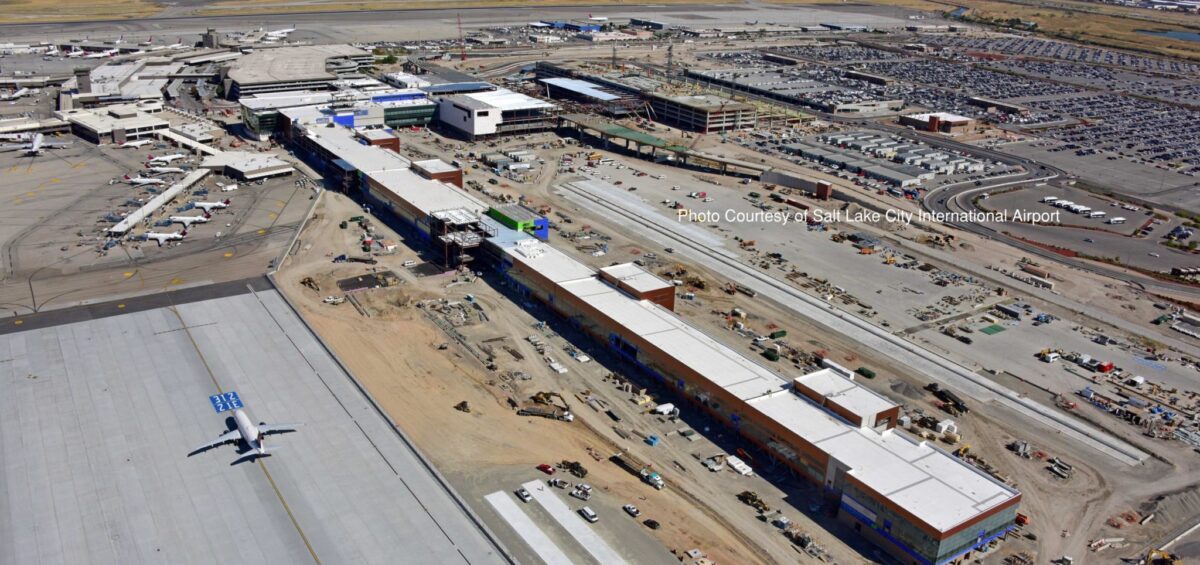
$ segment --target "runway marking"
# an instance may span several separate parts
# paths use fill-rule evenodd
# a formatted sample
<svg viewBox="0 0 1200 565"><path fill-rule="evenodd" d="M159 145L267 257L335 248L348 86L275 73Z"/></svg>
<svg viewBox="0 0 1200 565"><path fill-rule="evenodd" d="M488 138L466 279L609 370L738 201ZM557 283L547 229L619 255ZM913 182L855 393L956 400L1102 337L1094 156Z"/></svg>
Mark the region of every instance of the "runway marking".
<svg viewBox="0 0 1200 565"><path fill-rule="evenodd" d="M301 539L316 564L321 565L321 561L307 536L303 530L290 507L287 503L261 457L256 460ZM224 394L225 392L219 383L212 369L187 325L175 306L170 306L168 309L175 314L181 325L181 328L187 336L201 362L219 394Z"/></svg>
<svg viewBox="0 0 1200 565"><path fill-rule="evenodd" d="M21 325L23 324L23 320L19 319L18 319L13 322L14 325Z"/></svg>
<svg viewBox="0 0 1200 565"><path fill-rule="evenodd" d="M119 309L123 309L127 306L123 303L121 303L117 305L118 310Z"/></svg>
<svg viewBox="0 0 1200 565"><path fill-rule="evenodd" d="M171 285L178 285L183 283L184 281L182 278L176 277L169 281L170 286Z"/></svg>
<svg viewBox="0 0 1200 565"><path fill-rule="evenodd" d="M257 235L264 235L266 232L266 230L264 229L260 229L256 231Z"/></svg>
<svg viewBox="0 0 1200 565"><path fill-rule="evenodd" d="M229 258L234 256L234 253L231 251L226 251L223 255L225 258Z"/></svg>
<svg viewBox="0 0 1200 565"><path fill-rule="evenodd" d="M128 279L132 277L135 273L133 272L124 272L123 275L124 278Z"/></svg>

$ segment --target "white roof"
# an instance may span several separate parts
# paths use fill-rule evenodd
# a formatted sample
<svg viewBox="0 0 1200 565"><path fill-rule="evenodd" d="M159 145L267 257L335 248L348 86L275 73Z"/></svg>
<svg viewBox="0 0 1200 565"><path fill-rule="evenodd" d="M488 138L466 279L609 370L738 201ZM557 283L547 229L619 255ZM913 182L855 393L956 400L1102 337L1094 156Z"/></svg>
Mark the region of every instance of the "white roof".
<svg viewBox="0 0 1200 565"><path fill-rule="evenodd" d="M430 173L438 173L453 172L459 170L458 168L440 159L430 159L428 160L416 161L412 164Z"/></svg>
<svg viewBox="0 0 1200 565"><path fill-rule="evenodd" d="M849 411L860 416L865 420L883 411L895 408L896 404L830 369L824 369L796 378L794 382L801 384Z"/></svg>
<svg viewBox="0 0 1200 565"><path fill-rule="evenodd" d="M408 170L411 161L393 152L376 146L363 145L356 140L352 130L342 127L314 127L307 127L308 138L349 164L357 170L366 173L390 170Z"/></svg>
<svg viewBox="0 0 1200 565"><path fill-rule="evenodd" d="M514 259L541 274L553 282L560 283L594 276L594 271L590 268L569 257L555 248L531 237L517 241L507 242L501 247Z"/></svg>
<svg viewBox="0 0 1200 565"><path fill-rule="evenodd" d="M923 121L928 121L932 117L937 117L939 120L949 122L957 122L970 121L971 118L955 114L944 112L932 112L930 113L921 113L909 115L908 117Z"/></svg>
<svg viewBox="0 0 1200 565"><path fill-rule="evenodd" d="M1016 496L1017 492L976 470L943 451L888 430L882 433L856 427L790 390L782 376L708 336L669 311L649 301L634 299L597 279L593 270L541 241L531 238L495 242L514 260L552 280L565 292L570 293L685 366L848 466L852 476L938 530L945 531ZM853 411L877 413L895 404L826 369L798 379Z"/></svg>
<svg viewBox="0 0 1200 565"><path fill-rule="evenodd" d="M963 463L949 454L924 442L917 442L891 430L880 433L851 426L796 394L783 392L750 400L751 406L788 428L850 468L849 474L870 488L939 531L946 531L971 518L1016 496L1015 491Z"/></svg>
<svg viewBox="0 0 1200 565"><path fill-rule="evenodd" d="M611 101L619 99L620 97L609 92L604 91L601 86L584 80L565 78L552 78L540 79L541 82L555 86L581 94L603 101Z"/></svg>
<svg viewBox="0 0 1200 565"><path fill-rule="evenodd" d="M502 111L507 111L533 109L546 109L555 108L556 106L548 102L503 88L490 91L457 95L451 98L466 98Z"/></svg>
<svg viewBox="0 0 1200 565"><path fill-rule="evenodd" d="M468 193L448 184L423 178L409 169L369 172L368 176L385 189L422 212L428 214L440 211L463 210L475 216L487 210L487 205Z"/></svg>
<svg viewBox="0 0 1200 565"><path fill-rule="evenodd" d="M632 263L624 263L602 268L601 271L622 282L637 292L646 292L674 287L672 285L653 274Z"/></svg>

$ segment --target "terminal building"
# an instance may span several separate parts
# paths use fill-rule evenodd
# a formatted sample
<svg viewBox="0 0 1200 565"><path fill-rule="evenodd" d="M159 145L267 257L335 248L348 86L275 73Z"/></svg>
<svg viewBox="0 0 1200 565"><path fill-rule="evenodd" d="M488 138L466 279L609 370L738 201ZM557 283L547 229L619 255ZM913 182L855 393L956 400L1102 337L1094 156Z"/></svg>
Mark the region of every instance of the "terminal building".
<svg viewBox="0 0 1200 565"><path fill-rule="evenodd" d="M584 80L564 77L550 77L537 80L542 86L548 98L552 100L569 100L594 107L604 114L616 117L625 116L638 110L641 105L641 101L638 97L627 92Z"/></svg>
<svg viewBox="0 0 1200 565"><path fill-rule="evenodd" d="M908 126L930 132L953 134L969 133L975 129L976 121L970 118L945 112L933 112L900 116L899 121L901 125Z"/></svg>
<svg viewBox="0 0 1200 565"><path fill-rule="evenodd" d="M1012 528L1021 494L927 441L920 441L896 431L901 407L855 382L851 372L836 365L789 381L717 341L674 314L664 299L672 285L631 264L613 266L596 272L544 242L515 232L502 232L486 241L484 251L492 254L506 280L521 295L537 299L587 333L674 390L676 394L715 417L813 483L822 486L839 519L904 563L936 565L964 562Z"/></svg>
<svg viewBox="0 0 1200 565"><path fill-rule="evenodd" d="M505 89L498 89L490 91L450 95L440 99L438 107L438 122L459 136L471 140L509 134L521 134L554 129L557 124L557 105Z"/></svg>
<svg viewBox="0 0 1200 565"><path fill-rule="evenodd" d="M237 59L223 70L223 83L229 100L237 100L244 96L262 93L307 90L335 90L334 83L341 75L355 73L360 67L373 64L374 56L371 52L347 45L332 44L322 45L294 46L258 49Z"/></svg>
<svg viewBox="0 0 1200 565"><path fill-rule="evenodd" d="M370 89L353 88L348 85L336 85L339 90L322 92L302 91L267 93L243 97L238 101L245 127L262 139L287 129L285 114L323 114L335 123L355 127L382 125L393 128L429 125L436 113L437 105L423 90L398 88Z"/></svg>
<svg viewBox="0 0 1200 565"><path fill-rule="evenodd" d="M757 112L756 107L750 104L710 95L687 95L673 96L651 93L648 99L656 120L679 128L706 134L710 133L753 128L756 122Z"/></svg>
<svg viewBox="0 0 1200 565"><path fill-rule="evenodd" d="M674 392L681 399L716 418L799 475L821 487L830 513L904 564L937 565L966 562L1013 528L1021 493L942 450L933 442L917 440L897 430L901 417L899 405L857 383L849 371L831 362L820 371L788 379L712 338L674 313L674 285L633 264L612 265L597 271L543 241L546 220L524 207L490 208L473 195L450 184L422 176L409 160L389 150L359 142L353 129L294 122L292 138L299 155L328 177L342 180L342 189L415 231L431 248L441 250L447 267L479 260L498 268L502 281L519 295L539 301Z"/></svg>

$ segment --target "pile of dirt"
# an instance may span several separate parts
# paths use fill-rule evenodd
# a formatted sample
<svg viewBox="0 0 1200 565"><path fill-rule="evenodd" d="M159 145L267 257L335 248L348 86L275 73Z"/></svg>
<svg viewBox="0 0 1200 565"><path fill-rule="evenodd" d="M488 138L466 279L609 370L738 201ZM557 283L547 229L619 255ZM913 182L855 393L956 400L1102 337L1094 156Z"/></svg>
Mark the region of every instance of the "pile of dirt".
<svg viewBox="0 0 1200 565"><path fill-rule="evenodd" d="M1160 495L1154 499L1142 505L1140 511L1144 517L1152 513L1156 515L1156 521L1172 524L1179 523L1193 518L1200 513L1200 485L1193 485L1177 491Z"/></svg>
<svg viewBox="0 0 1200 565"><path fill-rule="evenodd" d="M923 397L922 391L917 387L905 381L894 378L889 381L889 386L892 391L907 398L914 399L919 399Z"/></svg>

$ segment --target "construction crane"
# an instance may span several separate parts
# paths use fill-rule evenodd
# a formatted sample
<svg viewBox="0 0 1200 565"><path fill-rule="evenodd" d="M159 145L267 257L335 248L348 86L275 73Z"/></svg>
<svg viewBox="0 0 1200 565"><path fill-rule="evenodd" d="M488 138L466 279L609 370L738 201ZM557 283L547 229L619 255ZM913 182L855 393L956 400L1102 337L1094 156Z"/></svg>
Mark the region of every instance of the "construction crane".
<svg viewBox="0 0 1200 565"><path fill-rule="evenodd" d="M467 56L464 36L462 29L461 16L460 12L457 16L457 25L459 38L460 56L460 60L464 62L467 61Z"/></svg>

